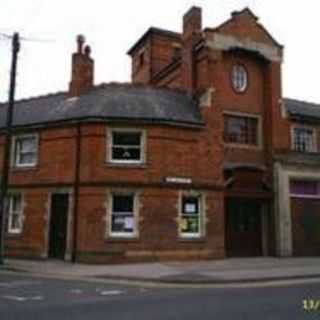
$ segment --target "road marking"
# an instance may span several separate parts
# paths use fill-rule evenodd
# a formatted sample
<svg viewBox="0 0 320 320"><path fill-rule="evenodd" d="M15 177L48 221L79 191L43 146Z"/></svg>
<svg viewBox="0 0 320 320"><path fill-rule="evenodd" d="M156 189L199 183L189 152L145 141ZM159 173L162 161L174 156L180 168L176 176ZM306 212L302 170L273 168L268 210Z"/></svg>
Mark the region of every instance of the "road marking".
<svg viewBox="0 0 320 320"><path fill-rule="evenodd" d="M19 302L23 302L27 300L25 297L16 296L6 295L5 296L1 296L4 298L10 300L18 301Z"/></svg>
<svg viewBox="0 0 320 320"><path fill-rule="evenodd" d="M42 301L43 300L43 296L37 296L29 298L29 300L36 301Z"/></svg>
<svg viewBox="0 0 320 320"><path fill-rule="evenodd" d="M83 291L79 289L73 289L69 291L72 293L75 294L82 294Z"/></svg>
<svg viewBox="0 0 320 320"><path fill-rule="evenodd" d="M14 288L23 286L38 285L42 283L42 281L11 281L9 282L0 282L0 287L7 288Z"/></svg>
<svg viewBox="0 0 320 320"><path fill-rule="evenodd" d="M41 296L25 297L21 296L5 295L1 297L9 300L11 300L20 302L33 301L39 301L43 300L43 296Z"/></svg>
<svg viewBox="0 0 320 320"><path fill-rule="evenodd" d="M124 291L118 290L109 290L107 291L98 291L100 295L106 296L111 295L119 295L124 293Z"/></svg>

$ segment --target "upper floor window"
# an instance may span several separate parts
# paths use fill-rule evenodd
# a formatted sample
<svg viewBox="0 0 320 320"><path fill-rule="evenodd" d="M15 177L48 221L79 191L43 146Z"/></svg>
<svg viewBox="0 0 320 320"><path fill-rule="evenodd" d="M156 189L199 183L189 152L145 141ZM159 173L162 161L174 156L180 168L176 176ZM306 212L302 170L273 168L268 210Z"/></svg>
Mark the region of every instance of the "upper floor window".
<svg viewBox="0 0 320 320"><path fill-rule="evenodd" d="M13 154L12 164L17 167L28 167L37 165L38 153L38 136L34 134L31 135L25 135L15 136L13 139L13 143L12 156Z"/></svg>
<svg viewBox="0 0 320 320"><path fill-rule="evenodd" d="M16 233L21 233L22 229L22 218L23 212L22 195L19 193L15 194L13 194L9 195L8 200L9 198L8 209L8 232L11 233L18 234Z"/></svg>
<svg viewBox="0 0 320 320"><path fill-rule="evenodd" d="M294 127L293 130L293 144L292 146L294 151L303 152L316 152L316 144L315 131L313 128L301 127Z"/></svg>
<svg viewBox="0 0 320 320"><path fill-rule="evenodd" d="M257 146L259 144L258 133L258 117L241 116L235 115L230 115L226 114L224 117L224 141L228 143L236 143L249 145L253 145Z"/></svg>
<svg viewBox="0 0 320 320"><path fill-rule="evenodd" d="M237 64L233 66L231 76L232 84L235 91L239 92L243 92L247 89L248 83L248 76L247 71L244 66L240 65L241 64Z"/></svg>
<svg viewBox="0 0 320 320"><path fill-rule="evenodd" d="M144 135L142 131L138 130L124 130L118 129L120 130L112 130L111 135L111 148L110 152L111 158L110 157L111 162L120 163L142 163L144 160Z"/></svg>

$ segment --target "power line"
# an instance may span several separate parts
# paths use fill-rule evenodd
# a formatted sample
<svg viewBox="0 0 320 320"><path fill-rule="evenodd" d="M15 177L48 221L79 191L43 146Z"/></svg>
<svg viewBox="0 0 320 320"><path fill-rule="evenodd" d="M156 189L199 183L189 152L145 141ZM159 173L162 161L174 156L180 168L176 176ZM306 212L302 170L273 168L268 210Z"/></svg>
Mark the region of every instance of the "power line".
<svg viewBox="0 0 320 320"><path fill-rule="evenodd" d="M31 37L20 37L20 41L32 42L41 43L57 43L61 42L62 44L62 41L54 39L37 38ZM13 37L14 36L1 32L0 33L0 37L2 37L6 39L11 41Z"/></svg>

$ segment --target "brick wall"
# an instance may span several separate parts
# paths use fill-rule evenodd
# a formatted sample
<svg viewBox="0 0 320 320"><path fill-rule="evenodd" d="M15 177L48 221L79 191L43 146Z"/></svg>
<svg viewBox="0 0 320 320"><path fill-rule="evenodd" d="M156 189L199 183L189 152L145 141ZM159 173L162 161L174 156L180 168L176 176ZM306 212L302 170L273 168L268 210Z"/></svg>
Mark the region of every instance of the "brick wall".
<svg viewBox="0 0 320 320"><path fill-rule="evenodd" d="M139 193L139 239L113 239L105 234L109 223L106 214L107 192L111 189L83 188L81 194L79 218L78 249L78 257L79 261L108 263L130 261L147 261L154 260L197 259L220 258L224 257L224 235L223 193L205 191L206 196L207 210L206 215L208 220L206 224L207 236L201 239L192 240L179 238L178 233L177 210L179 195L178 189L152 188L137 189Z"/></svg>

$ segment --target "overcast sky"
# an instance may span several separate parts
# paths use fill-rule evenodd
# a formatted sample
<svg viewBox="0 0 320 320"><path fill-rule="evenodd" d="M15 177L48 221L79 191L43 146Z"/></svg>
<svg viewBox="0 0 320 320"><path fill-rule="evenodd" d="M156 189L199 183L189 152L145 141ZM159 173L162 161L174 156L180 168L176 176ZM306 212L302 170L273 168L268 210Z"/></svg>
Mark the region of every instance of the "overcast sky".
<svg viewBox="0 0 320 320"><path fill-rule="evenodd" d="M17 97L28 97L67 89L70 78L71 56L76 47L75 40L76 34L83 33L91 47L96 66L95 71L95 82L130 81L130 61L126 53L130 47L151 25L176 31L181 31L182 15L192 5L202 6L204 27L213 27L229 18L231 12L249 6L260 19L260 21L285 48L285 58L283 66L283 92L286 97L296 98L320 103L319 81L317 75L320 70L320 49L319 32L320 28L319 9L319 0L292 1L286 0L189 0L154 1L146 0L131 1L127 0L108 1L96 0L85 1L77 0L1 0L0 23L0 33L12 34L15 30L28 40L22 41L19 59L17 86ZM0 101L7 100L11 51L10 42L0 35Z"/></svg>

